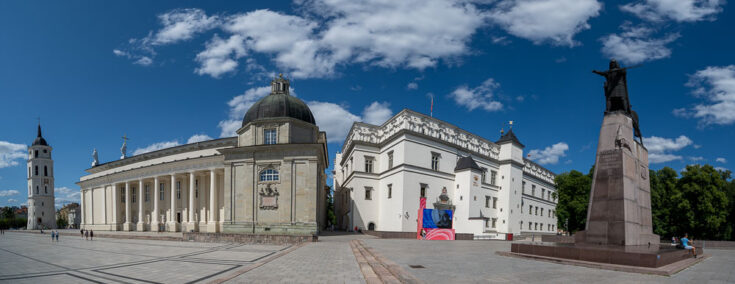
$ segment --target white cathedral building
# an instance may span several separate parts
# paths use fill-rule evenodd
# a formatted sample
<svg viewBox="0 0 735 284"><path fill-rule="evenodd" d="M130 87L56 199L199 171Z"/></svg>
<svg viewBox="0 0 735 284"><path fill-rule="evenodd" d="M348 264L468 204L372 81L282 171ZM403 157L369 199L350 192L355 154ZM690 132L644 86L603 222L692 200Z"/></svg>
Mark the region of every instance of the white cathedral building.
<svg viewBox="0 0 735 284"><path fill-rule="evenodd" d="M435 118L405 109L381 125L374 125L358 122L354 123L343 145L341 153L336 154L333 175L337 227L344 229L357 229L391 232L416 232L420 198L425 196L428 209L434 208L434 203L439 204L439 196L445 191L454 210L453 227L457 233L471 233L476 238L505 238L507 234L555 234L557 221L555 214L557 201L554 184L555 175L550 171L524 157L524 146L514 134L512 128L498 140L493 142Z"/></svg>
<svg viewBox="0 0 735 284"><path fill-rule="evenodd" d="M56 224L55 213L54 176L53 160L51 154L52 148L42 136L41 127L39 123L36 138L33 143L29 148L27 164L28 168L28 206L27 229L55 228Z"/></svg>

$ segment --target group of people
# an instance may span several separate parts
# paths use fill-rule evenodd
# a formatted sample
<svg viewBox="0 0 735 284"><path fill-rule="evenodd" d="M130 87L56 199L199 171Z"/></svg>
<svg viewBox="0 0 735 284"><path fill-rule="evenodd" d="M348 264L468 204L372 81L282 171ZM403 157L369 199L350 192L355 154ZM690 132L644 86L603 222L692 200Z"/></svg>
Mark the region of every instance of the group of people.
<svg viewBox="0 0 735 284"><path fill-rule="evenodd" d="M695 259L696 257L697 259L696 248L693 246L694 242L688 238L688 234L686 233L685 233L683 238L679 239L675 238L677 237L672 237L672 245L674 245L678 248L682 249L691 250L692 253Z"/></svg>
<svg viewBox="0 0 735 284"><path fill-rule="evenodd" d="M93 240L93 238L94 234L92 230L88 230L80 229L81 238L84 239L89 240Z"/></svg>
<svg viewBox="0 0 735 284"><path fill-rule="evenodd" d="M51 238L52 242L54 241L58 242L59 240L59 232L54 230L52 230L51 233Z"/></svg>

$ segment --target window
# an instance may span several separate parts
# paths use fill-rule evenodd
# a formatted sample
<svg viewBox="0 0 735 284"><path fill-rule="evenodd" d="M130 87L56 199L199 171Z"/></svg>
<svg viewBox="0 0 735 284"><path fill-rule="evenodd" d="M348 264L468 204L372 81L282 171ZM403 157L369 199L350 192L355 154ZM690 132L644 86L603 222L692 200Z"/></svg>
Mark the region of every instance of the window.
<svg viewBox="0 0 735 284"><path fill-rule="evenodd" d="M277 144L277 130L273 128L269 129L264 129L264 144Z"/></svg>
<svg viewBox="0 0 735 284"><path fill-rule="evenodd" d="M431 162L431 169L438 172L439 164L440 155L436 153L432 153Z"/></svg>
<svg viewBox="0 0 735 284"><path fill-rule="evenodd" d="M36 186L36 194L39 194L39 186Z"/></svg>
<svg viewBox="0 0 735 284"><path fill-rule="evenodd" d="M373 171L373 158L371 157L365 156L365 172L368 173L372 173Z"/></svg>
<svg viewBox="0 0 735 284"><path fill-rule="evenodd" d="M487 227L485 228L490 227L490 220L487 220L486 218L485 223L485 227Z"/></svg>
<svg viewBox="0 0 735 284"><path fill-rule="evenodd" d="M541 211L541 216L545 215L544 214L544 208L541 208L540 213Z"/></svg>
<svg viewBox="0 0 735 284"><path fill-rule="evenodd" d="M522 183L522 194L525 194L525 189L526 183L524 180Z"/></svg>
<svg viewBox="0 0 735 284"><path fill-rule="evenodd" d="M164 201L165 199L165 185L164 183L160 183L159 186L159 199L160 201Z"/></svg>
<svg viewBox="0 0 735 284"><path fill-rule="evenodd" d="M535 207L535 215L538 215L539 208L537 207Z"/></svg>
<svg viewBox="0 0 735 284"><path fill-rule="evenodd" d="M392 197L392 184L389 184L388 187L388 199L391 199Z"/></svg>
<svg viewBox="0 0 735 284"><path fill-rule="evenodd" d="M544 226L544 224L542 223L540 223L539 230L543 230Z"/></svg>
<svg viewBox="0 0 735 284"><path fill-rule="evenodd" d="M149 199L150 193L149 185L146 184L144 188L144 198L145 202L149 202L150 198Z"/></svg>
<svg viewBox="0 0 735 284"><path fill-rule="evenodd" d="M426 198L426 191L427 185L425 184L421 184L420 191L420 197L422 198Z"/></svg>
<svg viewBox="0 0 735 284"><path fill-rule="evenodd" d="M35 166L34 169L34 175L36 176L40 175L39 174L38 166Z"/></svg>
<svg viewBox="0 0 735 284"><path fill-rule="evenodd" d="M35 158L38 158L39 152L38 154L38 150L35 150L34 153Z"/></svg>
<svg viewBox="0 0 735 284"><path fill-rule="evenodd" d="M48 195L48 187L46 186L44 187L45 191L44 189L46 195L47 193Z"/></svg>
<svg viewBox="0 0 735 284"><path fill-rule="evenodd" d="M545 198L546 192L544 188L542 188L542 192L541 197L542 199Z"/></svg>
<svg viewBox="0 0 735 284"><path fill-rule="evenodd" d="M393 153L392 151L388 153L388 169L394 168L393 167Z"/></svg>
<svg viewBox="0 0 735 284"><path fill-rule="evenodd" d="M533 185L532 186L532 190L531 195L534 196L535 196L535 187L537 186Z"/></svg>
<svg viewBox="0 0 735 284"><path fill-rule="evenodd" d="M533 206L531 205L529 205L529 215L532 215Z"/></svg>
<svg viewBox="0 0 735 284"><path fill-rule="evenodd" d="M176 197L177 199L181 199L181 183L182 182L178 181L176 183Z"/></svg>
<svg viewBox="0 0 735 284"><path fill-rule="evenodd" d="M534 230L538 230L538 223L534 223Z"/></svg>
<svg viewBox="0 0 735 284"><path fill-rule="evenodd" d="M131 201L132 203L136 203L136 192L135 187L133 187L131 193Z"/></svg>
<svg viewBox="0 0 735 284"><path fill-rule="evenodd" d="M493 209L497 209L497 197L493 197Z"/></svg>
<svg viewBox="0 0 735 284"><path fill-rule="evenodd" d="M528 224L528 230L531 230L532 228L532 224L530 221Z"/></svg>
<svg viewBox="0 0 735 284"><path fill-rule="evenodd" d="M490 203L491 197L487 196L485 196L485 208L489 208L490 207Z"/></svg>
<svg viewBox="0 0 735 284"><path fill-rule="evenodd" d="M48 170L47 166L44 166L44 176L48 176Z"/></svg>
<svg viewBox="0 0 735 284"><path fill-rule="evenodd" d="M279 174L277 170L273 169L265 169L260 173L260 177L259 180L262 181L278 181L279 179Z"/></svg>
<svg viewBox="0 0 735 284"><path fill-rule="evenodd" d="M496 183L497 171L491 171L491 177L490 184L492 185L496 185Z"/></svg>
<svg viewBox="0 0 735 284"><path fill-rule="evenodd" d="M496 228L496 224L497 218L492 218L492 228Z"/></svg>
<svg viewBox="0 0 735 284"><path fill-rule="evenodd" d="M486 180L486 176L487 168L482 168L482 172L481 181L482 183L486 183L487 182Z"/></svg>
<svg viewBox="0 0 735 284"><path fill-rule="evenodd" d="M372 188L368 187L365 187L365 200L372 200Z"/></svg>

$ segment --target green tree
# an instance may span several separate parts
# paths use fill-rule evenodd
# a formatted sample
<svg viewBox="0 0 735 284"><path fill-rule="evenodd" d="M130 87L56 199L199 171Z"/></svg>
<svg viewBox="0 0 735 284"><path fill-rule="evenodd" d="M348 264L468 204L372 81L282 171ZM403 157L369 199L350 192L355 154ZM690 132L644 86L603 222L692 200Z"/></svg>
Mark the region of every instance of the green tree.
<svg viewBox="0 0 735 284"><path fill-rule="evenodd" d="M668 167L665 167L657 171L649 170L651 197L652 219L654 233L664 237L672 236L676 230L676 224L673 219L672 214L672 208L678 204L679 192L677 188L678 175L676 171Z"/></svg>
<svg viewBox="0 0 735 284"><path fill-rule="evenodd" d="M6 206L1 208L0 209L0 218L5 219L13 219L14 217L14 211L12 207Z"/></svg>
<svg viewBox="0 0 735 284"><path fill-rule="evenodd" d="M68 225L68 221L62 216L61 216L56 220L57 228L62 229L67 227Z"/></svg>
<svg viewBox="0 0 735 284"><path fill-rule="evenodd" d="M586 221L592 178L594 167L587 175L575 170L557 175L555 179L555 183L558 195L558 202L556 210L557 222L558 227L572 233L584 229Z"/></svg>
<svg viewBox="0 0 735 284"><path fill-rule="evenodd" d="M721 239L725 236L722 230L725 226L728 213L728 198L726 193L727 181L730 173L718 171L710 165L689 165L681 174L682 176L676 186L680 192L675 193L673 197L678 203L673 209L672 217L676 223L675 232L679 236L688 233L692 236L704 239Z"/></svg>

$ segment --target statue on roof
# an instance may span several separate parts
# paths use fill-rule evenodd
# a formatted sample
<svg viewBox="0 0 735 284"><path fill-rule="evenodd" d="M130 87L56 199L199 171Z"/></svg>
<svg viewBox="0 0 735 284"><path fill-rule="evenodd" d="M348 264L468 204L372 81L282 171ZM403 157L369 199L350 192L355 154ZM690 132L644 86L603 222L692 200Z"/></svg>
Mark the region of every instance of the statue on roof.
<svg viewBox="0 0 735 284"><path fill-rule="evenodd" d="M92 156L93 158L92 167L98 166L99 164L98 155L98 151L97 153L96 147L93 151Z"/></svg>

